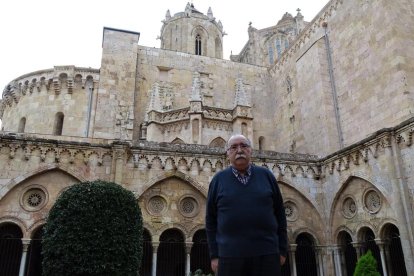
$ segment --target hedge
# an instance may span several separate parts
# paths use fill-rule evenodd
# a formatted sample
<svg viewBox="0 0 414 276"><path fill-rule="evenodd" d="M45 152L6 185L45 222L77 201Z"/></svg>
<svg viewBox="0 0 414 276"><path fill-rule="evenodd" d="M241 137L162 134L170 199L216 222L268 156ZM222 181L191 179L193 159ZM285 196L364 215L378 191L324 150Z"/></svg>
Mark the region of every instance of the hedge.
<svg viewBox="0 0 414 276"><path fill-rule="evenodd" d="M94 181L75 184L61 194L50 211L44 231L42 249L43 261L42 265L43 275L47 276L84 275L138 275L142 254L142 235L143 229L141 212L133 193L114 183L102 181Z"/></svg>

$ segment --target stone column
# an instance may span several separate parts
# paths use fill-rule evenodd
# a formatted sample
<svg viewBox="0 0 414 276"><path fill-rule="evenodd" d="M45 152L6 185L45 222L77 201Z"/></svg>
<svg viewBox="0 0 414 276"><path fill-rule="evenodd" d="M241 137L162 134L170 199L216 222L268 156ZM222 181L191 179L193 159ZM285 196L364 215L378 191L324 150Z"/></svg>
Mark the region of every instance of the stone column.
<svg viewBox="0 0 414 276"><path fill-rule="evenodd" d="M153 253L152 260L152 270L151 274L152 276L156 276L157 262L157 254L158 248L160 243L158 242L152 242L152 249Z"/></svg>
<svg viewBox="0 0 414 276"><path fill-rule="evenodd" d="M318 271L318 276L323 276L324 274L323 264L322 251L323 248L319 246L315 246L316 256L317 254Z"/></svg>
<svg viewBox="0 0 414 276"><path fill-rule="evenodd" d="M19 272L19 276L24 276L25 274L26 262L27 256L27 252L31 241L30 239L26 239L22 238L23 249L21 259Z"/></svg>
<svg viewBox="0 0 414 276"><path fill-rule="evenodd" d="M333 248L334 259L335 271L335 275L338 276L342 276L341 256L341 250L340 246L336 245L334 245Z"/></svg>
<svg viewBox="0 0 414 276"><path fill-rule="evenodd" d="M361 256L361 244L357 242L351 242L352 246L355 248L357 257L357 259L358 261Z"/></svg>
<svg viewBox="0 0 414 276"><path fill-rule="evenodd" d="M113 169L114 167L113 181L118 184L122 184L123 172L125 154L127 150L127 145L118 143L113 145Z"/></svg>
<svg viewBox="0 0 414 276"><path fill-rule="evenodd" d="M193 242L187 242L185 243L186 255L186 262L185 271L185 275L190 275L191 264L190 259L191 261L191 251L193 244Z"/></svg>
<svg viewBox="0 0 414 276"><path fill-rule="evenodd" d="M288 252L289 256L289 260L290 266L291 276L297 276L296 263L295 253L297 248L297 244L290 244L289 246L289 250Z"/></svg>
<svg viewBox="0 0 414 276"><path fill-rule="evenodd" d="M388 276L387 272L386 261L385 255L384 252L384 241L383 241L380 239L375 239L375 241L378 246L380 250L381 262L383 272L383 276Z"/></svg>

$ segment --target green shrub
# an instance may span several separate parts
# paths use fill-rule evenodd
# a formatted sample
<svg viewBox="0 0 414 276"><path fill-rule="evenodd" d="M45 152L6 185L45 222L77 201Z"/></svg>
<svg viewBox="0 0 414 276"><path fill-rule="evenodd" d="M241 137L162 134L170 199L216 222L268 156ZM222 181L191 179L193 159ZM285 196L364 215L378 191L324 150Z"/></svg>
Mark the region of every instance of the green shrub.
<svg viewBox="0 0 414 276"><path fill-rule="evenodd" d="M43 275L47 276L86 275L98 275L102 276L109 275L138 275L142 254L142 218L140 209L133 193L114 183L102 181L95 181L76 184L62 193L50 211L44 231L42 248L43 262Z"/></svg>
<svg viewBox="0 0 414 276"><path fill-rule="evenodd" d="M380 274L377 270L377 263L375 259L370 250L368 250L368 252L362 256L361 256L356 265L356 267L353 275L356 276L380 276Z"/></svg>
<svg viewBox="0 0 414 276"><path fill-rule="evenodd" d="M190 275L188 276L214 276L211 274L207 274L207 275L203 273L202 269L197 269L194 273L193 275L190 271Z"/></svg>

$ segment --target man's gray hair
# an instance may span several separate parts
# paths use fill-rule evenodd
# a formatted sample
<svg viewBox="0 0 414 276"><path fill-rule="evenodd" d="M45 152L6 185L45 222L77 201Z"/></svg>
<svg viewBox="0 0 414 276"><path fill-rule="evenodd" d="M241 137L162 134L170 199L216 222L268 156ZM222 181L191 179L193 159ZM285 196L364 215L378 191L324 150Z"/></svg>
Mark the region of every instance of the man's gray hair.
<svg viewBox="0 0 414 276"><path fill-rule="evenodd" d="M232 139L237 137L241 137L245 139L247 144L248 144L250 148L251 146L251 142L248 138L241 134L235 134L231 136L226 143L225 148L226 152L228 150L230 146L229 143Z"/></svg>

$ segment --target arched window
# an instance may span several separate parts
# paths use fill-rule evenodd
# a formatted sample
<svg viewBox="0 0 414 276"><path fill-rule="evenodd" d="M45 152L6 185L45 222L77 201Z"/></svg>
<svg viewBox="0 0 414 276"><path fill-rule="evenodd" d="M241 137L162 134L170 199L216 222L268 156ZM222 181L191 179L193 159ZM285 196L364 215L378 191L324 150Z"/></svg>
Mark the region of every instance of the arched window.
<svg viewBox="0 0 414 276"><path fill-rule="evenodd" d="M297 236L296 241L297 247L295 255L296 257L296 261L297 275L303 275L316 276L318 275L317 271L317 267L315 249L315 245L311 236L307 233L302 233Z"/></svg>
<svg viewBox="0 0 414 276"><path fill-rule="evenodd" d="M264 150L265 146L265 138L262 136L260 136L259 139L259 149L260 151Z"/></svg>
<svg viewBox="0 0 414 276"><path fill-rule="evenodd" d="M0 225L0 270L3 275L19 275L19 270L20 262L22 254L22 240L23 235L21 230L16 224L10 223L4 223Z"/></svg>
<svg viewBox="0 0 414 276"><path fill-rule="evenodd" d="M241 125L242 135L246 137L248 137L248 129L247 124L243 122Z"/></svg>
<svg viewBox="0 0 414 276"><path fill-rule="evenodd" d="M153 256L152 247L151 236L148 230L144 228L143 233L143 243L142 247L143 249L143 253L141 263L140 274L138 275L151 275L152 261L152 254Z"/></svg>
<svg viewBox="0 0 414 276"><path fill-rule="evenodd" d="M202 55L202 43L201 36L198 34L197 33L195 40L195 54L198 55Z"/></svg>
<svg viewBox="0 0 414 276"><path fill-rule="evenodd" d="M214 147L225 148L226 142L223 138L219 137L218 137L214 139L210 142L209 146L211 147Z"/></svg>
<svg viewBox="0 0 414 276"><path fill-rule="evenodd" d="M23 133L25 129L26 122L26 118L24 117L22 117L19 122L18 131L18 133Z"/></svg>
<svg viewBox="0 0 414 276"><path fill-rule="evenodd" d="M221 41L219 37L218 36L215 40L215 57L218 58L222 58L222 45Z"/></svg>
<svg viewBox="0 0 414 276"><path fill-rule="evenodd" d="M57 112L55 116L55 120L53 132L54 135L62 135L63 124L64 120L64 114L61 112Z"/></svg>
<svg viewBox="0 0 414 276"><path fill-rule="evenodd" d="M167 229L161 234L160 239L160 243L158 248L157 257L157 276L162 276L185 275L185 266L186 256L184 238L181 232L177 229Z"/></svg>
<svg viewBox="0 0 414 276"><path fill-rule="evenodd" d="M345 275L352 276L356 266L357 258L356 251L352 244L352 238L349 233L345 231L341 231L338 235L338 245L340 246L341 250L341 258L342 258L341 262L343 263L342 268L342 275Z"/></svg>
<svg viewBox="0 0 414 276"><path fill-rule="evenodd" d="M27 255L27 262L26 275L32 276L33 275L42 275L42 254L41 256L42 246L43 226L40 227L34 231Z"/></svg>
<svg viewBox="0 0 414 276"><path fill-rule="evenodd" d="M191 267L190 271L194 272L200 268L205 274L212 273L210 265L210 261L207 241L206 232L203 228L194 233L193 240L193 245L191 249L190 260Z"/></svg>

